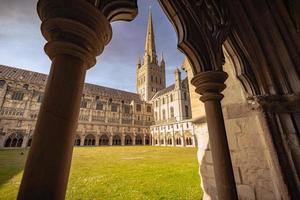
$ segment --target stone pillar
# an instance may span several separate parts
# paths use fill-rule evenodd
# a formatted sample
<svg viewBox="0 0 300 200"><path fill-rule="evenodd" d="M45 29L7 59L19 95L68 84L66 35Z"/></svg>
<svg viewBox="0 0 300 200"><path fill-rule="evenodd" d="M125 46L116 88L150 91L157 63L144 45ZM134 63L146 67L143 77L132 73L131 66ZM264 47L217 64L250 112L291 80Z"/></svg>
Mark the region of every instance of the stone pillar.
<svg viewBox="0 0 300 200"><path fill-rule="evenodd" d="M40 109L30 150L27 159L23 176L18 195L18 200L36 199L51 200L49 199L63 200L65 197L73 149L74 139L74 134L76 130L79 113L80 104L86 71L96 63L95 57L101 53L104 47L109 41L112 35L110 23L102 13L95 7L87 1L79 0L61 0L57 1L49 0L39 0L37 7L39 16L42 21L41 30L43 35L48 42L45 46L45 51L52 61L51 69L49 74L45 91L45 97Z"/></svg>
<svg viewBox="0 0 300 200"><path fill-rule="evenodd" d="M112 146L113 144L113 136L114 135L110 134L109 139L109 146Z"/></svg>
<svg viewBox="0 0 300 200"><path fill-rule="evenodd" d="M221 102L220 102L223 97L224 96L220 93L225 89L226 85L224 83L228 76L225 72L219 71L207 71L195 75L191 82L196 88L196 92L202 95L199 99L204 102L209 135L209 139L212 155L214 166L214 171L216 179L216 183L218 195L218 198L224 200L234 200L238 199L237 194L235 181L233 171L228 143L225 128L223 115L222 111Z"/></svg>
<svg viewBox="0 0 300 200"><path fill-rule="evenodd" d="M136 145L136 140L135 142L136 138L135 134L133 134L132 140L133 138L132 143L132 145Z"/></svg>
<svg viewBox="0 0 300 200"><path fill-rule="evenodd" d="M124 146L125 144L125 134L123 133L121 133L121 145Z"/></svg>
<svg viewBox="0 0 300 200"><path fill-rule="evenodd" d="M100 135L98 134L96 134L95 138L96 142L95 140L95 146L99 146Z"/></svg>
<svg viewBox="0 0 300 200"><path fill-rule="evenodd" d="M80 138L80 146L84 146L85 135L81 135Z"/></svg>

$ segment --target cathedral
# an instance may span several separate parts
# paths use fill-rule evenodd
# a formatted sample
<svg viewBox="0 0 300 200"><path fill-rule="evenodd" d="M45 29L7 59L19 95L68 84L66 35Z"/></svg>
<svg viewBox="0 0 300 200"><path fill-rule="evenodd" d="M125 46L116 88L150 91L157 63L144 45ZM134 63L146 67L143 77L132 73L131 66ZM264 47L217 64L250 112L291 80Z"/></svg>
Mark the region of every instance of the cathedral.
<svg viewBox="0 0 300 200"><path fill-rule="evenodd" d="M125 145L146 145L169 146L188 146L192 147L196 145L196 140L193 130L193 125L191 121L191 115L188 85L187 79L181 80L181 72L177 68L174 73L175 81L173 85L166 87L165 61L162 54L159 64L156 54L152 16L150 11L149 15L144 55L143 60L138 59L136 74L136 83L137 93L133 93L96 85L85 83L82 98L81 96L80 111L77 129L75 133L74 146ZM27 147L31 146L32 138L41 104L44 98L44 93L48 76L44 74L15 68L3 65L0 66L0 147Z"/></svg>

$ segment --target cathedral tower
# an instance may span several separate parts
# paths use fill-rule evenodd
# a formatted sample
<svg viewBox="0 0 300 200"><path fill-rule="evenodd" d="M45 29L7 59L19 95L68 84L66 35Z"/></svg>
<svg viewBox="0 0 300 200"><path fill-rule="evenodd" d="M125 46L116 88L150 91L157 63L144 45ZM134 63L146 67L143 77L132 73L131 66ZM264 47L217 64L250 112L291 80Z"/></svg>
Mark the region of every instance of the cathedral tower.
<svg viewBox="0 0 300 200"><path fill-rule="evenodd" d="M165 72L165 62L162 54L159 64L157 58L155 44L154 34L151 10L149 8L149 12L146 38L144 55L142 60L138 58L137 66L136 83L137 93L140 94L143 100L147 101L151 100L151 99L156 92L166 87Z"/></svg>

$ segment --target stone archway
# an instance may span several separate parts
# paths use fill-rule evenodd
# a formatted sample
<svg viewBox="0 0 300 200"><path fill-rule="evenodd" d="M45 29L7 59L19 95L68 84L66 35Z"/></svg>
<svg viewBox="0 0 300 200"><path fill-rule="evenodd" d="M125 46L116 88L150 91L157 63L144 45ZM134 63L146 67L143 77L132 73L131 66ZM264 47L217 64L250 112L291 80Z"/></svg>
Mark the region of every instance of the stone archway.
<svg viewBox="0 0 300 200"><path fill-rule="evenodd" d="M130 135L126 135L125 138L125 145L132 145L132 139Z"/></svg>
<svg viewBox="0 0 300 200"><path fill-rule="evenodd" d="M100 137L99 141L99 145L109 145L109 138L106 134L102 134Z"/></svg>
<svg viewBox="0 0 300 200"><path fill-rule="evenodd" d="M96 140L95 136L93 134L89 134L85 136L84 142L84 146L95 146Z"/></svg>
<svg viewBox="0 0 300 200"><path fill-rule="evenodd" d="M7 138L5 142L4 147L22 147L23 139L24 141L24 136L22 134L18 133L14 133L12 134Z"/></svg>
<svg viewBox="0 0 300 200"><path fill-rule="evenodd" d="M81 140L80 136L76 134L74 144L74 146L80 146L81 144Z"/></svg>
<svg viewBox="0 0 300 200"><path fill-rule="evenodd" d="M135 145L143 145L143 140L141 134L137 134L135 140Z"/></svg>
<svg viewBox="0 0 300 200"><path fill-rule="evenodd" d="M113 138L112 145L121 145L122 144L121 139L122 138L118 135L114 135Z"/></svg>

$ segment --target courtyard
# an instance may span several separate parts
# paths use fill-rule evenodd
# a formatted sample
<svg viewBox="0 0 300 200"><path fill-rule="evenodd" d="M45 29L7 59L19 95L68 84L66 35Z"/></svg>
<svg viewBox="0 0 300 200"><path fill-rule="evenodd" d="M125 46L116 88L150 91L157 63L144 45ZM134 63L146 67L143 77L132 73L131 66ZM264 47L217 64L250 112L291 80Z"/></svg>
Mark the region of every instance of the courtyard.
<svg viewBox="0 0 300 200"><path fill-rule="evenodd" d="M198 173L198 165L196 156L197 152L196 148L156 147L148 146L131 146L127 147L78 147L74 149L71 169L66 198L72 200L134 200L188 200L201 199L202 195L202 191L200 191L200 179ZM17 194L28 150L29 149L8 149L4 150L0 150L0 199L5 200L16 199Z"/></svg>

